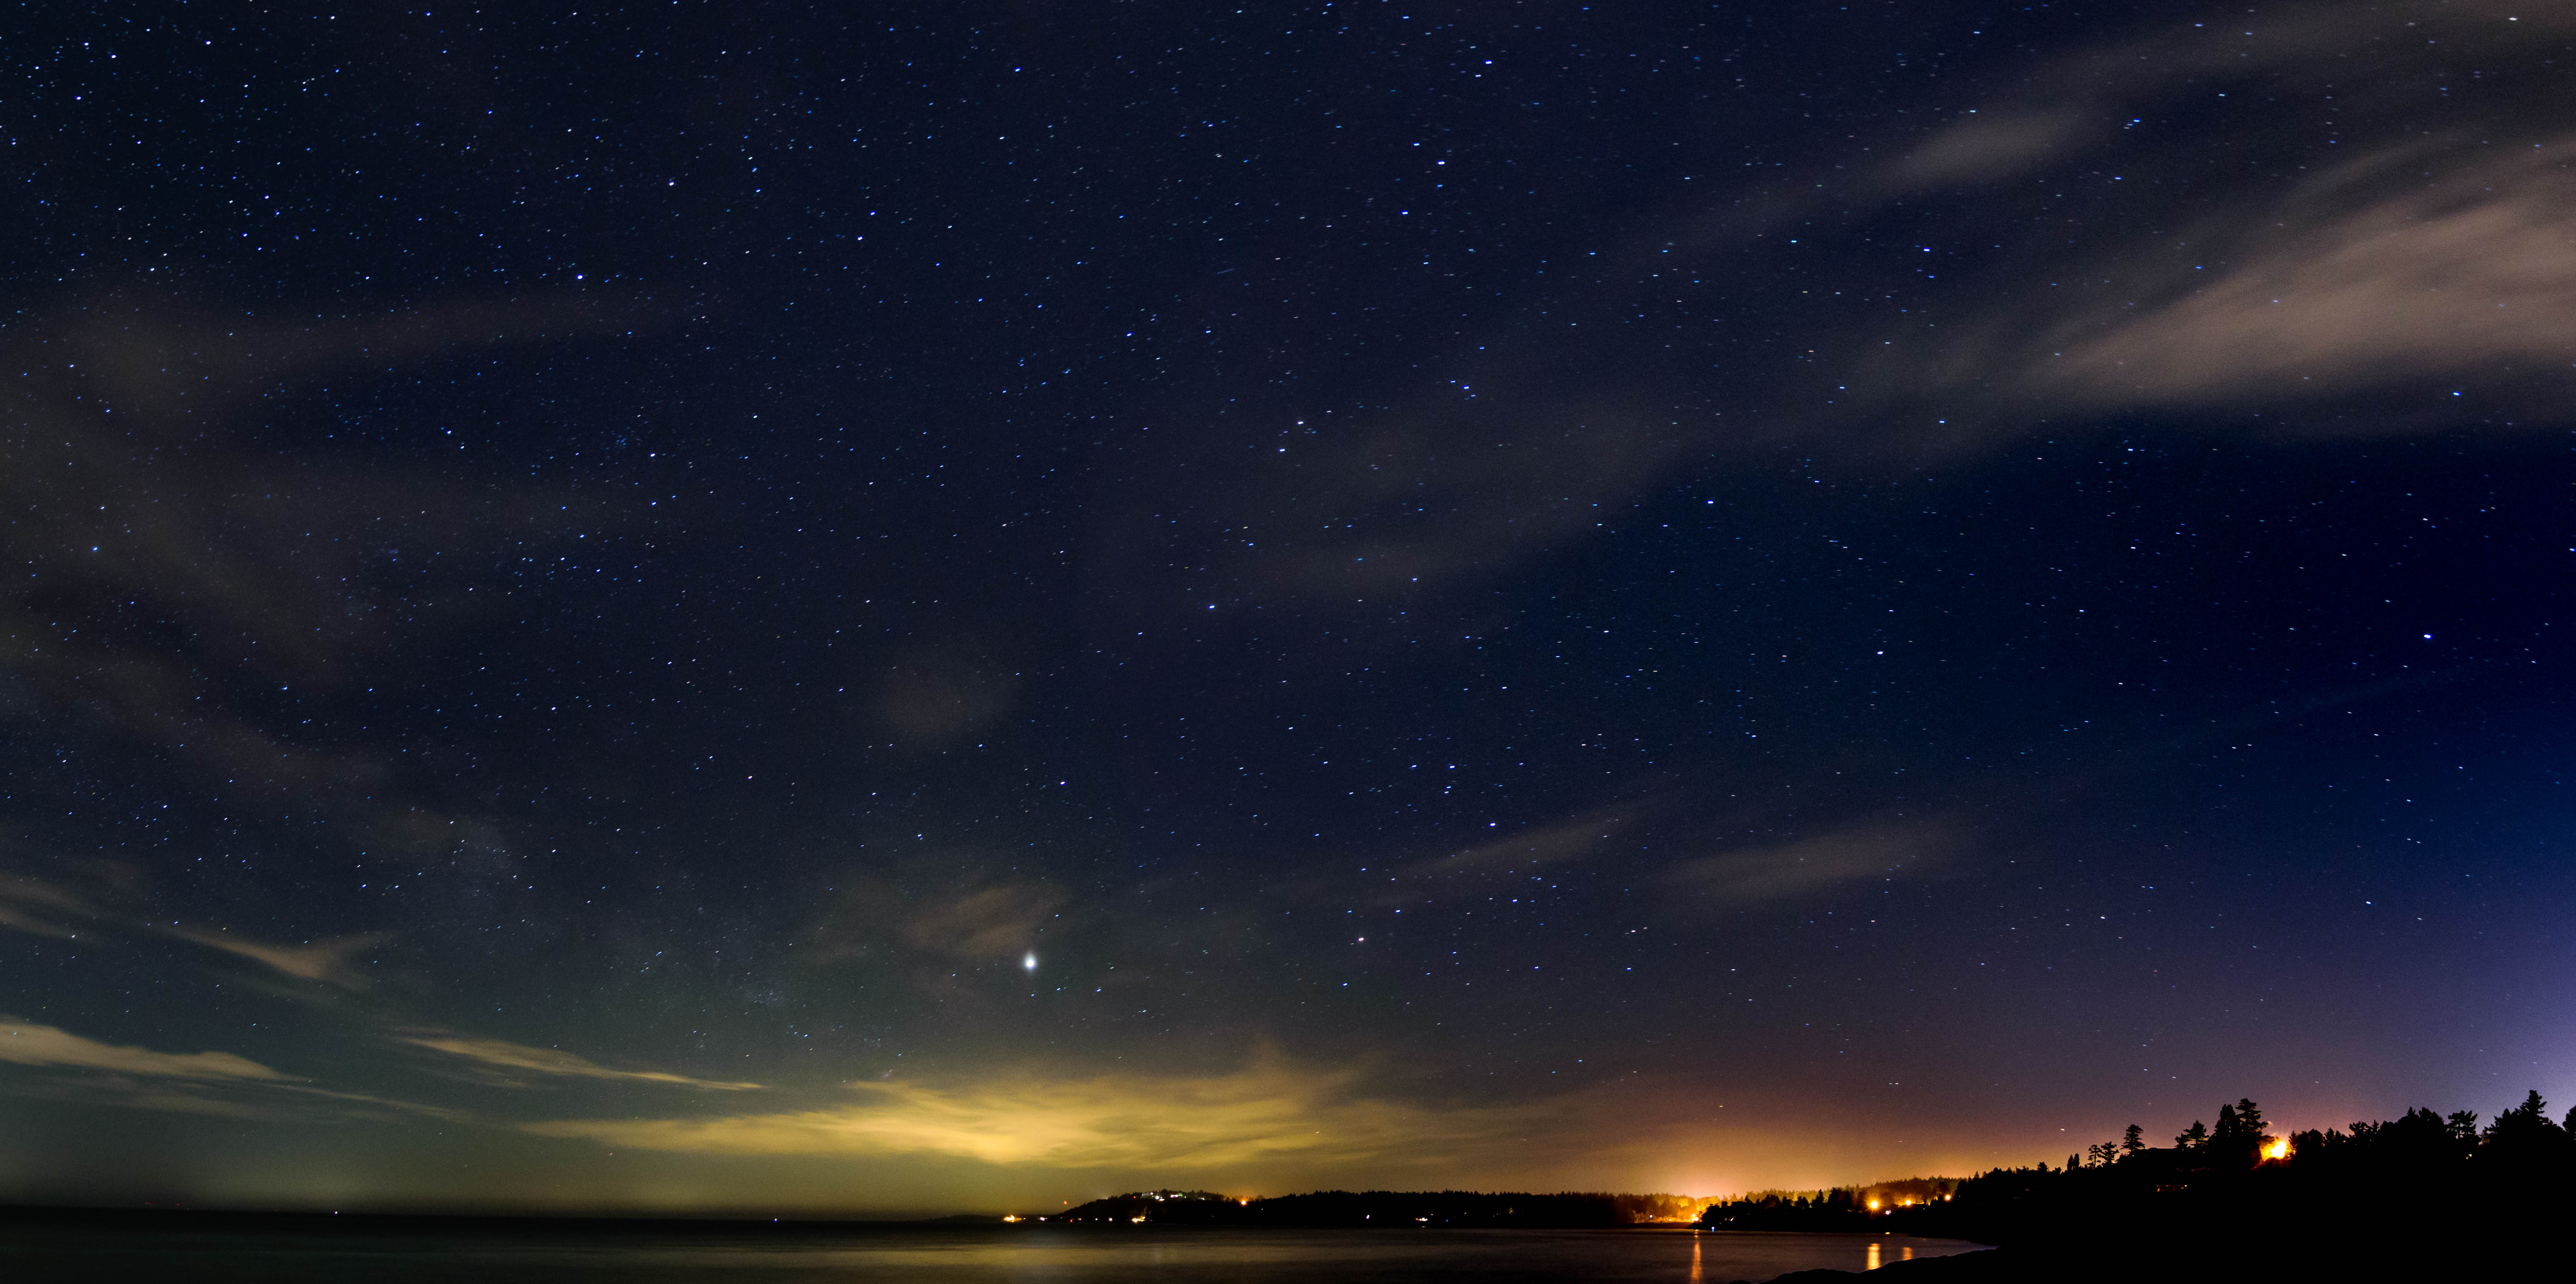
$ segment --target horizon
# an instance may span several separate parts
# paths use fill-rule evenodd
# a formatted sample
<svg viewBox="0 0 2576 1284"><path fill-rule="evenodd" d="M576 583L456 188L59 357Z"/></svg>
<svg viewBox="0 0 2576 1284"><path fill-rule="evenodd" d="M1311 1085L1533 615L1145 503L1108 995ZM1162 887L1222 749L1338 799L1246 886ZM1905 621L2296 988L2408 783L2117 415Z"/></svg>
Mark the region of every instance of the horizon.
<svg viewBox="0 0 2576 1284"><path fill-rule="evenodd" d="M23 94L0 130L19 179L0 355L0 1201L906 1214L1148 1189L1804 1190L2047 1162L2250 1097L2282 1131L2576 1095L2568 731L2575 706L2576 10L2476 0L1992 9L1945 0L1633 11L1568 0L1082 6L1023 0L887 9L683 0L647 10L27 11L0 52Z"/></svg>
<svg viewBox="0 0 2576 1284"><path fill-rule="evenodd" d="M1537 1185L1515 1191L1440 1187L1408 1192L1382 1186L1362 1185L1292 1191L1214 1191L1201 1188L1154 1186L1092 1194L1083 1199L1063 1198L1052 1212L1022 1204L999 1208L852 1209L779 1213L760 1207L701 1205L685 1208L652 1208L634 1205L534 1208L521 1204L366 1204L327 1208L314 1205L191 1205L167 1201L117 1204L70 1201L22 1201L0 1204L0 1210L49 1208L106 1212L157 1209L231 1215L330 1216L344 1215L473 1219L593 1220L827 1224L911 1224L944 1220L989 1218L1004 1222L1044 1222L1090 1203L1169 1195L1253 1204L1263 1200L1329 1193L1458 1193L1496 1195L1600 1196L1616 1199L1675 1199L1707 1206L1772 1199L1808 1199L1848 1193L1859 1199L1908 1186L1955 1184L1986 1173L2050 1170L2044 1157L2029 1164L2002 1164L1979 1170L1840 1181L1818 1186L1739 1189L1715 1194ZM2264 1143L2281 1142L2283 1151L2263 1150L2263 1159L2285 1159L2293 1133L2309 1132L2267 1119L2261 1131ZM2109 1156L2120 1139L2114 1138L2068 1155L2070 1172L2079 1159L2087 1169ZM2141 1152L2184 1153L2186 1137L2177 1134L2165 1146L2142 1141ZM2384 1124L2384 1120L2353 1120L2314 1129L2323 1132ZM2493 1118L2470 1110L2471 1123ZM2244 1101L2210 1112L2213 1119ZM1636 1225L1680 1224L1666 1219ZM2201 1128L2206 1121L2195 1118L2189 1128Z"/></svg>

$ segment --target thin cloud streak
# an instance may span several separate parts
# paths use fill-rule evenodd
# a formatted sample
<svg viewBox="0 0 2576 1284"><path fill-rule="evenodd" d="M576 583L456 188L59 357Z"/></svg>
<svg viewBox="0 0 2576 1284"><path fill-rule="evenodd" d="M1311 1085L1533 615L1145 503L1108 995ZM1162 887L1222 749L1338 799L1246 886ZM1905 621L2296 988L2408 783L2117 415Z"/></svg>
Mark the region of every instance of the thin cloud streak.
<svg viewBox="0 0 2576 1284"><path fill-rule="evenodd" d="M389 931L355 934L296 945L271 944L228 931L148 921L131 910L120 912L102 909L91 897L72 890L58 880L14 873L0 875L0 926L55 939L78 939L85 929L96 939L134 933L156 934L245 958L297 979L326 983L353 991L366 988L368 981L351 966L356 953L393 938ZM108 889L108 895L130 900L140 891L140 879L111 866L104 872L125 885ZM101 871L93 870L90 882L98 883Z"/></svg>
<svg viewBox="0 0 2576 1284"><path fill-rule="evenodd" d="M1448 856L1406 866L1397 871L1399 875L1434 877L1482 872L1499 867L1535 868L1583 858L1620 833L1636 812L1649 804L1639 803L1623 807L1597 810L1567 820L1533 828Z"/></svg>
<svg viewBox="0 0 2576 1284"><path fill-rule="evenodd" d="M85 899L47 880L25 875L0 875L0 927L57 939L76 939L80 933L70 920L87 920L98 913Z"/></svg>
<svg viewBox="0 0 2576 1284"><path fill-rule="evenodd" d="M1386 881L1367 892L1366 903L1379 908L1414 905L1481 886L1498 877L1597 858L1636 824L1641 815L1655 809L1659 800L1649 798L1584 812L1555 822L1533 826L1452 854L1413 861L1390 868ZM1282 889L1299 900L1318 901L1348 896L1327 874L1314 873Z"/></svg>
<svg viewBox="0 0 2576 1284"><path fill-rule="evenodd" d="M160 929L165 935L252 960L296 978L354 989L365 988L367 981L351 967L353 954L391 939L392 933L378 932L333 938L297 946L264 944L225 932L186 928Z"/></svg>
<svg viewBox="0 0 2576 1284"><path fill-rule="evenodd" d="M660 1083L714 1090L735 1091L763 1088L759 1083L714 1081L665 1072L620 1070L600 1065L576 1054L494 1040L435 1034L398 1035L398 1042L471 1060L489 1066L560 1077Z"/></svg>
<svg viewBox="0 0 2576 1284"><path fill-rule="evenodd" d="M1699 893L1708 901L1726 905L1743 905L1788 899L1859 881L1920 873L1955 857L1966 845L1966 835L1952 822L1909 823L1889 821L1859 824L1801 840L1679 862L1663 875L1667 884Z"/></svg>
<svg viewBox="0 0 2576 1284"><path fill-rule="evenodd" d="M228 1052L171 1053L94 1041L54 1027L0 1016L0 1060L28 1066L96 1069L131 1074L189 1079L280 1081L290 1076Z"/></svg>

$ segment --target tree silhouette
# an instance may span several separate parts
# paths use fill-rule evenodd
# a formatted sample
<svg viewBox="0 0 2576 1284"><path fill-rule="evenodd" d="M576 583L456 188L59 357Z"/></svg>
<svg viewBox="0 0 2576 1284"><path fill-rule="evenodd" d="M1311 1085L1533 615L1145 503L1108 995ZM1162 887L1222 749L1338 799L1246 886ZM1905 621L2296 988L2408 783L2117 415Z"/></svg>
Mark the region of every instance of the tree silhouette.
<svg viewBox="0 0 2576 1284"><path fill-rule="evenodd" d="M2259 1162L2261 1149L2267 1138L2263 1130L2265 1121L2259 1107L2249 1097L2231 1105L2222 1105L2206 1148L2215 1164L2250 1167Z"/></svg>
<svg viewBox="0 0 2576 1284"><path fill-rule="evenodd" d="M2102 1245L2189 1244L2187 1270L2212 1284L2289 1279L2552 1279L2566 1270L2556 1226L2576 1203L2576 1132L2533 1090L2482 1129L2475 1113L2411 1109L2398 1119L2353 1123L2348 1130L2301 1129L2281 1162L2260 1160L2269 1122L2259 1104L2246 1097L2220 1108L2215 1129L2196 1120L2168 1149L2145 1146L2143 1126L2069 1158L2067 1168L2002 1168L1959 1182L1950 1198L1870 1224L1908 1233L1954 1235L2003 1245L2028 1266L1960 1280L2019 1281L2081 1271L2121 1284L2169 1279L2177 1262L2139 1257L2102 1263Z"/></svg>
<svg viewBox="0 0 2576 1284"><path fill-rule="evenodd" d="M2482 1135L2480 1149L2481 1161L2519 1169L2540 1169L2564 1164L2574 1157L2568 1130L2547 1116L2545 1100L2533 1089L2520 1106L2500 1113Z"/></svg>
<svg viewBox="0 0 2576 1284"><path fill-rule="evenodd" d="M2260 1137L2266 1128L2266 1122L2259 1107L2249 1098L2240 1098L2236 1106L2238 1126L2245 1134Z"/></svg>
<svg viewBox="0 0 2576 1284"><path fill-rule="evenodd" d="M2529 1090L2523 1103L2516 1108L2500 1113L2485 1131L2484 1137L2489 1140L2521 1134L2544 1135L2549 1131L2558 1130L2558 1125L2547 1117L2545 1102L2537 1090Z"/></svg>
<svg viewBox="0 0 2576 1284"><path fill-rule="evenodd" d="M2478 1136L2477 1120L2478 1116L2474 1111L2457 1111L2448 1116L2445 1122L2449 1135L2456 1141L2473 1146Z"/></svg>

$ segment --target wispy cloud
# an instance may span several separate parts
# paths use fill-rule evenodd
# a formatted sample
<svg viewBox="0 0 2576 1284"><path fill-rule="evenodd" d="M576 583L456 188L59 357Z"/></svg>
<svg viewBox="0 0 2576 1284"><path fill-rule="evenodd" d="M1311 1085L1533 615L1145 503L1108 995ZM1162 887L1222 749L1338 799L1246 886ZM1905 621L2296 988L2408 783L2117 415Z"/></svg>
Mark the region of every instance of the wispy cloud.
<svg viewBox="0 0 2576 1284"><path fill-rule="evenodd" d="M0 1017L0 1060L36 1067L105 1073L48 1076L10 1085L13 1094L127 1108L271 1121L330 1122L415 1116L471 1126L489 1122L471 1111L339 1089L284 1074L234 1054L219 1052L178 1054L97 1042L51 1027Z"/></svg>
<svg viewBox="0 0 2576 1284"><path fill-rule="evenodd" d="M85 899L49 880L21 874L0 874L0 925L30 934L70 940L78 936L78 923L94 916L96 912Z"/></svg>
<svg viewBox="0 0 2576 1284"><path fill-rule="evenodd" d="M109 939L141 933L168 937L257 962L287 976L359 991L368 983L353 965L356 954L393 938L386 932L355 934L292 945L262 941L225 929L150 920L134 907L145 891L140 873L110 862L73 867L71 879L0 870L0 927L61 939Z"/></svg>
<svg viewBox="0 0 2576 1284"><path fill-rule="evenodd" d="M847 879L842 893L814 931L820 961L884 953L917 955L944 960L978 962L1015 957L1033 944L1043 925L1069 901L1064 891L1048 883L1024 878L989 878L975 869L971 858L962 857L941 863L924 862L895 878L861 875Z"/></svg>
<svg viewBox="0 0 2576 1284"><path fill-rule="evenodd" d="M1611 529L1604 516L1710 459L1740 462L1792 444L1861 452L1995 446L2054 414L2347 398L2432 377L2487 374L2525 403L2576 406L2576 375L2564 357L2576 325L2576 193L2557 143L2571 101L2550 61L2576 19L2520 3L2327 3L2135 25L2109 39L1988 68L2001 91L1927 130L1916 113L1838 154L1691 203L1585 255L1592 284L1551 289L1537 327L1523 314L1469 340L1422 349L1421 384L1374 399L1377 409L1244 401L1149 436L1133 477L1104 493L1086 566L1100 642L1146 673L1158 648L1217 629L1278 628L1276 609L1375 615L1389 602L1430 601ZM2480 61L2496 117L2428 149L2416 81L2428 46ZM1680 323L1674 343L1640 347L1627 326L1686 299L1721 317L1775 313L1800 372L1748 358L1731 326ZM2490 417L2501 399L2442 403L2423 417L2339 416L2320 431L2420 431L2429 419ZM1928 243L1918 269L1891 275L1875 239L1918 220ZM2290 185L2352 156L2380 164L2383 186ZM1779 258L1779 297L1730 266L1746 255ZM1740 282L1722 292L1686 279L1706 269ZM1405 628L1370 625L1374 635L1412 645ZM2217 119L2247 101L2268 104L2257 115Z"/></svg>
<svg viewBox="0 0 2576 1284"><path fill-rule="evenodd" d="M0 1060L30 1066L53 1066L105 1070L130 1074L202 1080L286 1080L286 1075L237 1055L218 1051L171 1053L94 1041L54 1027L0 1016Z"/></svg>
<svg viewBox="0 0 2576 1284"><path fill-rule="evenodd" d="M1385 880L1365 896L1369 903L1381 906L1407 905L1480 887L1501 876L1522 874L1601 855L1659 806L1660 800L1648 798L1582 812L1567 818L1520 829L1447 854L1408 861L1387 867ZM1337 870L1329 874L1312 871L1279 889L1297 899L1345 899L1351 895L1345 876Z"/></svg>
<svg viewBox="0 0 2576 1284"><path fill-rule="evenodd" d="M350 315L259 322L158 291L130 290L65 301L14 320L0 346L21 373L0 438L13 463L0 473L0 499L16 514L12 548L28 572L0 590L0 623L13 679L29 700L85 709L122 735L162 749L220 792L306 791L331 806L365 812L381 794L393 766L381 753L313 745L236 697L248 685L328 689L348 681L353 665L422 625L478 611L460 591L420 589L398 610L385 610L375 571L400 564L403 550L468 548L505 528L543 535L606 519L601 503L523 489L501 498L420 471L364 469L279 455L230 430L231 414L291 380L355 366L377 369L466 349L624 331L640 317L635 302L584 293L543 294ZM105 628L89 613L112 604L158 622L152 631ZM181 634L237 641L197 652L153 640Z"/></svg>
<svg viewBox="0 0 2576 1284"><path fill-rule="evenodd" d="M367 933L290 946L262 943L227 931L176 927L159 929L165 935L256 961L289 976L356 989L364 988L367 980L353 969L352 958L358 952L392 938L392 933Z"/></svg>
<svg viewBox="0 0 2576 1284"><path fill-rule="evenodd" d="M2029 387L2100 402L2212 403L2245 398L2309 396L2467 372L2513 362L2564 372L2576 342L2576 137L2460 172L2428 188L2374 200L2351 193L2389 168L2423 160L2418 147L2393 150L2319 177L2284 202L2269 234L2223 250L2235 266L2160 303L2115 312L2108 302L2065 318L2023 362ZM2204 275L2183 264L2167 276Z"/></svg>
<svg viewBox="0 0 2576 1284"><path fill-rule="evenodd" d="M1374 411L1294 410L1200 424L1155 444L1150 468L1107 503L1095 526L1097 611L1146 628L1109 628L1120 647L1151 647L1163 636L1150 625L1183 613L1201 626L1251 623L1250 613L1206 615L1210 597L1338 613L1502 576L1529 559L1601 533L1603 513L1650 489L1691 453L1702 433L1645 403L1618 377L1596 368L1586 374L1608 385L1591 396L1566 397L1554 347L1500 357L1474 348L1441 364L1458 377ZM1490 347L1516 346L1499 333Z"/></svg>
<svg viewBox="0 0 2576 1284"><path fill-rule="evenodd" d="M2030 170L2067 152L2090 132L2095 113L2032 108L1988 113L1946 127L1886 169L1879 179L1890 192L1904 192L1985 182Z"/></svg>
<svg viewBox="0 0 2576 1284"><path fill-rule="evenodd" d="M1442 857L1407 866L1399 872L1429 877L1480 872L1499 868L1526 869L1552 865L1588 856L1627 826L1641 805L1594 810L1563 821L1527 829Z"/></svg>
<svg viewBox="0 0 2576 1284"><path fill-rule="evenodd" d="M856 1100L809 1110L703 1118L569 1120L525 1125L540 1135L592 1139L612 1146L703 1154L880 1156L947 1155L998 1164L1082 1168L1197 1170L1294 1163L1320 1166L1400 1155L1408 1162L1440 1159L1502 1143L1563 1108L1557 1104L1444 1109L1360 1096L1352 1073L1311 1071L1271 1059L1231 1075L1190 1078L1116 1076L1063 1080L1023 1077L957 1087L875 1081L851 1085Z"/></svg>
<svg viewBox="0 0 2576 1284"><path fill-rule="evenodd" d="M1955 856L1966 846L1967 836L1962 827L1947 821L1910 822L1890 820L1853 825L1805 839L1678 862L1667 870L1664 880L1719 904L1736 905L1786 899L1857 881L1883 879L1902 873L1918 873Z"/></svg>
<svg viewBox="0 0 2576 1284"><path fill-rule="evenodd" d="M428 1033L397 1035L399 1042L463 1058L488 1066L560 1077L649 1082L728 1091L763 1088L759 1083L716 1081L657 1071L620 1070L598 1064L580 1056L555 1049L537 1048L497 1040Z"/></svg>
<svg viewBox="0 0 2576 1284"><path fill-rule="evenodd" d="M2310 6L2232 20L2182 24L2076 51L2029 68L2022 92L1987 102L1909 150L1868 172L1862 195L1884 200L2047 176L2052 203L2076 190L2117 192L2119 233L2032 238L2028 187L1979 198L2017 250L1984 289L1969 266L1949 266L1898 323L1858 334L1835 371L1836 407L1877 423L1892 405L1937 404L1958 438L2015 430L2028 416L2062 410L2290 405L2477 378L2476 397L2311 424L2307 432L2409 432L2442 418L2492 416L2499 401L2562 410L2576 404L2576 138L2562 129L2569 97L2547 60L2576 24L2576 15L2477 3ZM2412 85L2428 42L2482 61L2496 111L2463 134L2428 133ZM2177 102L2215 103L2230 91L2277 105L2261 120L2230 123L2224 138L2175 123ZM2284 156L2277 181L2211 167L2213 154L2245 156L2268 148Z"/></svg>

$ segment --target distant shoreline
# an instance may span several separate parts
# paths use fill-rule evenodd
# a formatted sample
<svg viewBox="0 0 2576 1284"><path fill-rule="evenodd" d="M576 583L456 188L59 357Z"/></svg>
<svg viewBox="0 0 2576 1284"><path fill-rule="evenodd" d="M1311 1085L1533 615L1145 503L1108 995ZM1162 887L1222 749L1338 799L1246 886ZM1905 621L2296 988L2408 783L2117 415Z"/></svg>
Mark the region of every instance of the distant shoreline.
<svg viewBox="0 0 2576 1284"><path fill-rule="evenodd" d="M950 1214L922 1217L716 1215L602 1212L573 1214L424 1211L211 1208L171 1206L0 1204L0 1226L153 1223L174 1229L190 1222L208 1230L221 1225L271 1229L384 1231L413 1230L616 1232L662 1229L678 1232L826 1232L889 1229L993 1229L999 1231L1073 1229L1112 1232L1136 1225L1103 1220L1031 1219L1011 1223L1003 1214ZM1602 1231L1729 1236L1807 1235L1968 1243L1975 1241L1878 1230L1801 1231L1712 1229L1689 1223L1660 1222L1602 1226L1478 1226L1415 1224L1312 1225L1248 1223L1210 1224L1160 1220L1142 1224L1153 1229L1285 1231L1328 1230L1477 1230Z"/></svg>
<svg viewBox="0 0 2576 1284"><path fill-rule="evenodd" d="M67 1221L270 1221L320 1227L359 1225L420 1227L445 1226L509 1229L551 1228L627 1230L655 1226L692 1229L739 1228L843 1228L1007 1225L1000 1214L950 1214L921 1217L819 1216L600 1211L583 1213L225 1208L150 1205L0 1204L0 1226L30 1223L60 1225Z"/></svg>

